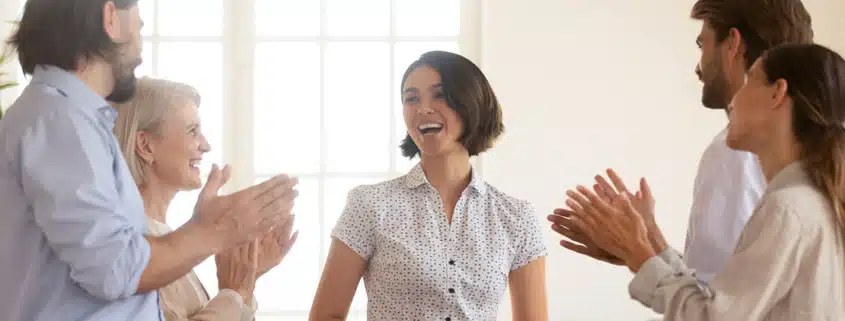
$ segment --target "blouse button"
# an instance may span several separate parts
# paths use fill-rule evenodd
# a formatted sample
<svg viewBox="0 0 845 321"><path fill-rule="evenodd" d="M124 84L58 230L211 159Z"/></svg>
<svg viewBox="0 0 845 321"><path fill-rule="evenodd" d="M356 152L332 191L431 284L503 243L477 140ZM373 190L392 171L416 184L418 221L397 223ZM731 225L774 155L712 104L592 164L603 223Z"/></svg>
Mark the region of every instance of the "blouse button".
<svg viewBox="0 0 845 321"><path fill-rule="evenodd" d="M454 288L449 288L448 291L450 293L455 293L455 292Z"/></svg>
<svg viewBox="0 0 845 321"><path fill-rule="evenodd" d="M450 317L446 317L445 320L446 321L451 321L451 318Z"/></svg>
<svg viewBox="0 0 845 321"><path fill-rule="evenodd" d="M451 265L455 265L455 261L454 260L450 260L448 263Z"/></svg>

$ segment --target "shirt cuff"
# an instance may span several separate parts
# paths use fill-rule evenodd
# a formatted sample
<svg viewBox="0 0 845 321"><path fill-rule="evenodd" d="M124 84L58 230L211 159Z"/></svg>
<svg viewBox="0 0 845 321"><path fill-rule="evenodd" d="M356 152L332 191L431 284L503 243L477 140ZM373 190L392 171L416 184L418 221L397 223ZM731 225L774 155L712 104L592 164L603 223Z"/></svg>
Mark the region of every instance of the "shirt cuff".
<svg viewBox="0 0 845 321"><path fill-rule="evenodd" d="M239 307L243 308L245 306L244 303L244 298L237 292L231 289L221 289L220 291L219 289L217 296L220 297L227 297L235 301Z"/></svg>
<svg viewBox="0 0 845 321"><path fill-rule="evenodd" d="M257 300L253 297L252 301L251 301L249 306L244 306L242 310L242 321L250 321L254 320L254 317L257 310Z"/></svg>
<svg viewBox="0 0 845 321"><path fill-rule="evenodd" d="M686 266L680 253L671 247L667 247L665 250L658 255L662 260L672 267L674 271L679 271L686 270Z"/></svg>
<svg viewBox="0 0 845 321"><path fill-rule="evenodd" d="M681 273L675 271L664 259L662 256L655 256L646 261L641 267L629 285L629 293L631 297L647 307L652 307L652 302L654 299L654 295L658 288L660 282L676 273Z"/></svg>

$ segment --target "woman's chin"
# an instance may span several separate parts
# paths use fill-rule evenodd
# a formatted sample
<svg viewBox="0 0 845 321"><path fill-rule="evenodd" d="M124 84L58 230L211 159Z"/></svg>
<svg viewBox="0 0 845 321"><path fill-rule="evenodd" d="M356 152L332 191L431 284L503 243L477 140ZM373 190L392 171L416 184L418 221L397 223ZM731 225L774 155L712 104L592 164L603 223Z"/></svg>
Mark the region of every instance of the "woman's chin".
<svg viewBox="0 0 845 321"><path fill-rule="evenodd" d="M186 182L181 189L181 190L185 191L189 191L198 189L202 187L202 181L200 177L196 176L197 177L193 177L186 181Z"/></svg>

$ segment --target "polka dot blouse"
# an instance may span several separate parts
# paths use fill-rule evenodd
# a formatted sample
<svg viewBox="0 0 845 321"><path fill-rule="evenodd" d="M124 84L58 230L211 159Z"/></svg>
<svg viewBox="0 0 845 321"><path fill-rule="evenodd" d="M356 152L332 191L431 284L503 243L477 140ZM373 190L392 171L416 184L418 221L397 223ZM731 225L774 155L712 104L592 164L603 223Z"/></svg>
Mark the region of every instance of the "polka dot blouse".
<svg viewBox="0 0 845 321"><path fill-rule="evenodd" d="M509 273L547 254L539 222L531 205L501 192L485 182L474 171L469 186L458 200L451 225L447 219L438 193L427 181L421 168L418 164L405 176L379 184L359 186L350 191L345 208L332 234L369 262L363 277L368 298L368 321L391 320L496 320L498 308L507 286Z"/></svg>

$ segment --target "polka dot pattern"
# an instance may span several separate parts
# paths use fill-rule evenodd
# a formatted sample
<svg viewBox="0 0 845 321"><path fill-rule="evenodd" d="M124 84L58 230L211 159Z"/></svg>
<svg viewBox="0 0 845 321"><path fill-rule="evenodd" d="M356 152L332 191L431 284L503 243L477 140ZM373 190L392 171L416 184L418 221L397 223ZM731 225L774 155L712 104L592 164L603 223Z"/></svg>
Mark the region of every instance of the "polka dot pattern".
<svg viewBox="0 0 845 321"><path fill-rule="evenodd" d="M418 164L405 176L378 184L358 186L350 191L345 208L332 234L368 261L368 266L363 276L368 298L368 321L389 320L496 320L497 311L507 285L509 273L547 254L539 222L530 204L501 192L485 182L473 171L471 182L458 201L451 225L447 220L439 194L427 181L421 168Z"/></svg>

